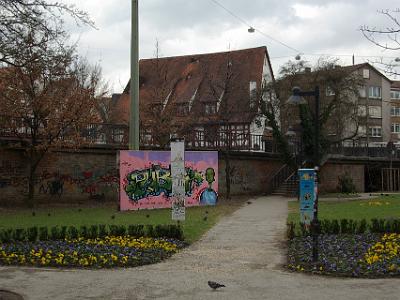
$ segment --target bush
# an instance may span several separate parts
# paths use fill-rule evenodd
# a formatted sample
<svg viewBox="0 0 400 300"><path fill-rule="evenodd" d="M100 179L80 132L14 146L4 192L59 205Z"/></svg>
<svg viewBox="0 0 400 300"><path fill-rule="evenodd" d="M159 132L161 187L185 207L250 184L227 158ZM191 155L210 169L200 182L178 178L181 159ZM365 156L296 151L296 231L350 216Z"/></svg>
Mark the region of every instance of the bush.
<svg viewBox="0 0 400 300"><path fill-rule="evenodd" d="M79 231L79 237L86 238L88 238L88 234L89 235L87 226L83 225L84 226L80 226Z"/></svg>
<svg viewBox="0 0 400 300"><path fill-rule="evenodd" d="M366 232L368 227L366 219L362 219L358 224L357 228L356 229L356 233L358 234L362 234Z"/></svg>
<svg viewBox="0 0 400 300"><path fill-rule="evenodd" d="M93 239L100 237L104 237L108 235L121 236L128 234L135 237L140 237L144 236L154 238L171 238L180 240L184 239L183 230L179 225L142 225L137 224L127 227L123 225L110 225L108 227L104 225L80 226L78 230L75 226L54 226L49 229L46 227L33 227L26 229L21 228L15 229L0 229L0 242L7 243L14 241L31 241L33 242L39 240L43 241L50 240L62 240L66 238L72 239L76 239L79 237Z"/></svg>
<svg viewBox="0 0 400 300"><path fill-rule="evenodd" d="M356 188L350 175L346 172L338 177L338 182L339 180L338 186L338 190L343 193L354 193L356 192Z"/></svg>
<svg viewBox="0 0 400 300"><path fill-rule="evenodd" d="M89 227L88 236L89 238L94 239L98 237L99 237L99 226L97 225L92 225Z"/></svg>
<svg viewBox="0 0 400 300"><path fill-rule="evenodd" d="M13 230L11 229L1 229L0 232L0 241L4 243L7 243L11 241L13 236Z"/></svg>
<svg viewBox="0 0 400 300"><path fill-rule="evenodd" d="M69 226L67 232L67 237L71 239L75 239L78 238L79 234L79 231L73 226Z"/></svg>
<svg viewBox="0 0 400 300"><path fill-rule="evenodd" d="M290 240L294 238L295 237L295 233L296 225L294 222L288 222L287 225L287 238Z"/></svg>
<svg viewBox="0 0 400 300"><path fill-rule="evenodd" d="M144 236L145 231L144 230L144 225L136 224L138 225L129 225L128 228L128 234L131 236L135 237L139 237Z"/></svg>
<svg viewBox="0 0 400 300"><path fill-rule="evenodd" d="M27 237L28 241L35 242L38 238L38 229L35 225L35 227L31 227L27 229Z"/></svg>
<svg viewBox="0 0 400 300"><path fill-rule="evenodd" d="M59 240L60 238L60 231L58 227L56 226L55 226L50 229L50 240Z"/></svg>
<svg viewBox="0 0 400 300"><path fill-rule="evenodd" d="M49 236L48 235L48 228L46 227L40 227L39 229L39 233L38 238L39 240L44 241L48 240Z"/></svg>
<svg viewBox="0 0 400 300"><path fill-rule="evenodd" d="M26 240L26 230L22 228L18 228L14 230L13 235L13 240L16 241L22 241Z"/></svg>
<svg viewBox="0 0 400 300"><path fill-rule="evenodd" d="M121 236L125 235L126 231L126 227L123 225L109 225L109 234L115 236Z"/></svg>
<svg viewBox="0 0 400 300"><path fill-rule="evenodd" d="M154 231L153 225L149 224L147 226L146 224L145 235L145 236L150 237L154 237L155 234Z"/></svg>
<svg viewBox="0 0 400 300"><path fill-rule="evenodd" d="M102 224L98 226L98 236L102 238L103 237L107 236L108 235L108 231L106 225Z"/></svg>

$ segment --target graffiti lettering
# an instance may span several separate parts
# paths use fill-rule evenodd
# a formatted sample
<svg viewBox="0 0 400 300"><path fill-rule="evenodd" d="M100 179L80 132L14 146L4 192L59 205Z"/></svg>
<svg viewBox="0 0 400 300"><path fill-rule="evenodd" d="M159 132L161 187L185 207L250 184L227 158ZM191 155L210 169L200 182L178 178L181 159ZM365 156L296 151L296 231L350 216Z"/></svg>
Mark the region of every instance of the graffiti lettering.
<svg viewBox="0 0 400 300"><path fill-rule="evenodd" d="M159 165L153 165L149 168L140 170L136 170L128 174L126 178L124 189L129 199L135 202L149 196L157 196L162 194L167 198L171 196L172 192L172 183L170 167L163 167ZM185 176L184 180L185 192L186 196L191 196L195 187L201 185L203 181L203 178L201 173L191 168L185 168Z"/></svg>

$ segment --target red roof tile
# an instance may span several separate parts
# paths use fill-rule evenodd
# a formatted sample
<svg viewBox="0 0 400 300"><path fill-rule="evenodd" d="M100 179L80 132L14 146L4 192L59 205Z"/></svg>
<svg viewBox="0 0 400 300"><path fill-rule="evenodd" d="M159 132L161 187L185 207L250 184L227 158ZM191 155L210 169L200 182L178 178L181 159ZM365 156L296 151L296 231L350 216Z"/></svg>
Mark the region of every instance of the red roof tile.
<svg viewBox="0 0 400 300"><path fill-rule="evenodd" d="M140 60L139 66L140 74L140 110L141 122L146 118L142 108L147 104L159 104L163 103L168 106L182 104L192 104L191 114L201 115L204 111L202 102L218 102L223 91L226 91L223 101L225 101L223 106L221 102L219 114L227 116L226 108L229 108L229 122L251 122L254 117L255 113L250 110L250 103L249 82L254 80L257 84L257 89L261 87L264 62L267 56L266 47L248 49L217 53L192 55ZM128 83L117 105L114 117L115 121L127 122L129 115L129 91L130 87Z"/></svg>

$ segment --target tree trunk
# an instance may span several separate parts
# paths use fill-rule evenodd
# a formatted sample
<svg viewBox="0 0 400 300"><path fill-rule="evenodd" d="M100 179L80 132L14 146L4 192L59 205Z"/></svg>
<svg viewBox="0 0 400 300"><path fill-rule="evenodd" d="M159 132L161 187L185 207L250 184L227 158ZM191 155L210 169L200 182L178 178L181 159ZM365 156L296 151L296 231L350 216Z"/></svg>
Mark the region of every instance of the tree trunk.
<svg viewBox="0 0 400 300"><path fill-rule="evenodd" d="M35 202L34 198L35 188L35 175L36 165L31 162L30 161L29 168L28 189L27 204L28 208L35 208Z"/></svg>
<svg viewBox="0 0 400 300"><path fill-rule="evenodd" d="M230 177L231 173L230 160L229 150L228 150L224 152L225 160L225 164L226 190L226 198L229 199L231 198L230 190L231 186L230 187L231 181Z"/></svg>

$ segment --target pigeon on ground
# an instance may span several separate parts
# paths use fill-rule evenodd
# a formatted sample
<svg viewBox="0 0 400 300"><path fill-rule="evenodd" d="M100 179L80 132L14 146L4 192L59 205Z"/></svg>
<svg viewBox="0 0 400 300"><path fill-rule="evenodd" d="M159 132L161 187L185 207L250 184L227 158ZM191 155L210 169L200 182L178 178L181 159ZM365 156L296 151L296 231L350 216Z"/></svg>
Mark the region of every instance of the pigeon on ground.
<svg viewBox="0 0 400 300"><path fill-rule="evenodd" d="M208 281L208 283L209 287L213 289L214 290L219 289L217 288L225 287L225 285L217 283L217 282L212 281Z"/></svg>

